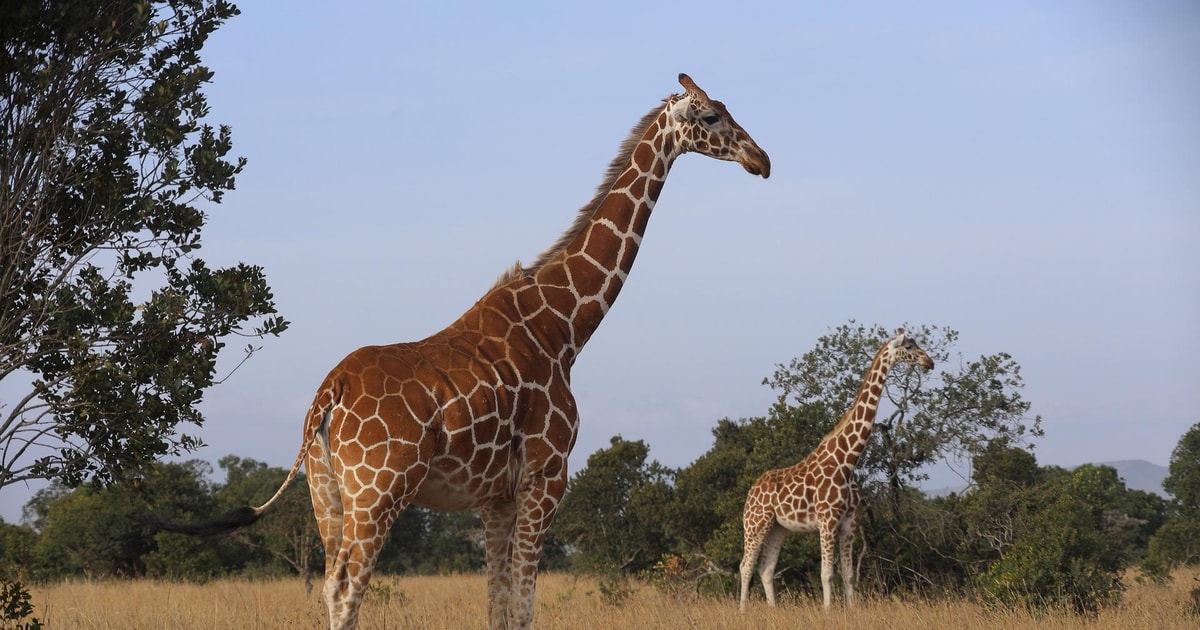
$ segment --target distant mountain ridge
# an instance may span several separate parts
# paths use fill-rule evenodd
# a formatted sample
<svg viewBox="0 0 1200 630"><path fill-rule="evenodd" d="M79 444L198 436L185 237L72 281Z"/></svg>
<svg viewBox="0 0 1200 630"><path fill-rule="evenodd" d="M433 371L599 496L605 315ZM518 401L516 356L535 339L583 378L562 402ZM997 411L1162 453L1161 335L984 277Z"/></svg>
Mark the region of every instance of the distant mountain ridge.
<svg viewBox="0 0 1200 630"><path fill-rule="evenodd" d="M1156 494L1165 498L1169 496L1163 488L1162 483L1169 473L1169 467L1162 466L1143 460L1121 460L1117 461L1103 462L1097 464L1115 468L1119 477L1124 481L1127 488L1144 491Z"/></svg>
<svg viewBox="0 0 1200 630"><path fill-rule="evenodd" d="M1153 493L1165 498L1170 498L1162 486L1162 482L1169 474L1169 467L1155 464L1145 460L1121 460L1095 463L1095 465L1109 466L1115 469L1119 478L1123 481L1128 489L1139 490ZM961 493L967 486L955 486L938 488L922 489L926 496L931 497L944 496L953 493ZM1066 467L1069 470L1074 470L1079 465Z"/></svg>

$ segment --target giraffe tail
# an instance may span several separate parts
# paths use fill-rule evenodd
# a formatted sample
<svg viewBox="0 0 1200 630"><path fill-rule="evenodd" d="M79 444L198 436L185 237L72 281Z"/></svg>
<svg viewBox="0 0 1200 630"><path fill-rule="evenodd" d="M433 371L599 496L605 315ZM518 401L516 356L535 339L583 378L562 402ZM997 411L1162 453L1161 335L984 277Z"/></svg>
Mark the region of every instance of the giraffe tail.
<svg viewBox="0 0 1200 630"><path fill-rule="evenodd" d="M234 509L219 517L211 520L194 523L177 523L163 520L152 513L145 518L146 523L153 532L162 531L197 536L207 536L219 534L250 525L260 517L262 513L254 508L249 506Z"/></svg>
<svg viewBox="0 0 1200 630"><path fill-rule="evenodd" d="M153 514L143 514L140 520L154 533L160 531L196 536L208 536L226 533L252 524L265 514L273 503L280 498L296 477L307 453L316 437L318 431L327 422L329 411L321 405L314 403L305 426L305 434L303 443L287 476L273 496L260 506L244 506L236 508L214 519L192 523L181 523L166 521Z"/></svg>

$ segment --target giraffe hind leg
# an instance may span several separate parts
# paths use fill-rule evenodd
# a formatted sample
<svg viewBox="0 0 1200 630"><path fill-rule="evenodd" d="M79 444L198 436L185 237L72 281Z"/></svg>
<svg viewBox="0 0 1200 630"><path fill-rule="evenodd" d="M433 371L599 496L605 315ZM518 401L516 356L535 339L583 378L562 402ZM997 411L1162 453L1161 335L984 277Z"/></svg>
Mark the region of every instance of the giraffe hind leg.
<svg viewBox="0 0 1200 630"><path fill-rule="evenodd" d="M743 554L739 568L740 586L739 611L744 612L749 596L749 588L753 573L758 561L760 551L771 526L771 522L761 522L752 518L745 518L744 523L744 531Z"/></svg>
<svg viewBox="0 0 1200 630"><path fill-rule="evenodd" d="M356 626L362 600L390 528L417 493L429 470L429 464L420 454L432 452L432 437L417 443L389 442L386 456L370 461L338 461L339 492L342 513L340 533L329 532L330 538L340 537L339 545L332 559L327 556L327 570L324 590L329 613L331 630L353 630Z"/></svg>
<svg viewBox="0 0 1200 630"><path fill-rule="evenodd" d="M326 575L324 592L329 612L331 630L352 630L356 627L361 604L381 550L391 526L407 506L407 502L397 501L380 515L373 510L359 508L349 513L344 521L343 543L334 560L332 568Z"/></svg>
<svg viewBox="0 0 1200 630"><path fill-rule="evenodd" d="M331 466L327 441L322 434L318 434L310 447L306 463L307 480L315 518L325 554L325 574L329 575L342 542L343 516L343 508L339 486Z"/></svg>
<svg viewBox="0 0 1200 630"><path fill-rule="evenodd" d="M762 558L759 568L759 572L768 604L773 607L776 605L775 591L773 581L775 569L782 547L783 541L789 531L781 525L775 522L765 537L762 550Z"/></svg>

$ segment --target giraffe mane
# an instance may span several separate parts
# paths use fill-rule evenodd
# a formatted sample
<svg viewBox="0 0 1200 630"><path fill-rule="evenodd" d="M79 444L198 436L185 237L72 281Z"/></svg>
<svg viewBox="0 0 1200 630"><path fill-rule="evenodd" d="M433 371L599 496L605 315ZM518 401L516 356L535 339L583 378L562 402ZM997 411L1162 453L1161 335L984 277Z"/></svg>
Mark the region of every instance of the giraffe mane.
<svg viewBox="0 0 1200 630"><path fill-rule="evenodd" d="M531 265L525 266L519 261L500 275L493 286L495 288L518 278L531 276L559 255L575 237L585 230L595 212L627 165L635 149L648 129L663 111L664 106L679 98L679 95L671 95L664 99L662 103L648 113L635 125L622 143L618 154L610 163L603 181L597 188L594 197L578 211L575 221L560 237L553 245L538 256Z"/></svg>

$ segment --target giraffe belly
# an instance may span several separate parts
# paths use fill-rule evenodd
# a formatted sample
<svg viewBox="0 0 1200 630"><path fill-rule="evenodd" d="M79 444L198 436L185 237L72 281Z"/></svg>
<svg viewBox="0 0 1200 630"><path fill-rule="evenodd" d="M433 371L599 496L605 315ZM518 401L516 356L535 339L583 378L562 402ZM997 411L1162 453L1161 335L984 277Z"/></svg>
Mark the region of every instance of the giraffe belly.
<svg viewBox="0 0 1200 630"><path fill-rule="evenodd" d="M479 470L498 469L498 465L473 470L470 464L451 458L441 457L435 459L428 474L413 498L412 503L423 507L445 511L455 511L475 508L504 493L507 486L507 476L497 470L491 475L480 475Z"/></svg>
<svg viewBox="0 0 1200 630"><path fill-rule="evenodd" d="M818 531L823 514L822 510L816 508L805 494L798 494L781 500L775 507L775 518L780 525L793 532L813 532Z"/></svg>
<svg viewBox="0 0 1200 630"><path fill-rule="evenodd" d="M776 519L779 524L791 532L802 533L812 533L819 531L819 522L814 518L795 518L777 514Z"/></svg>

